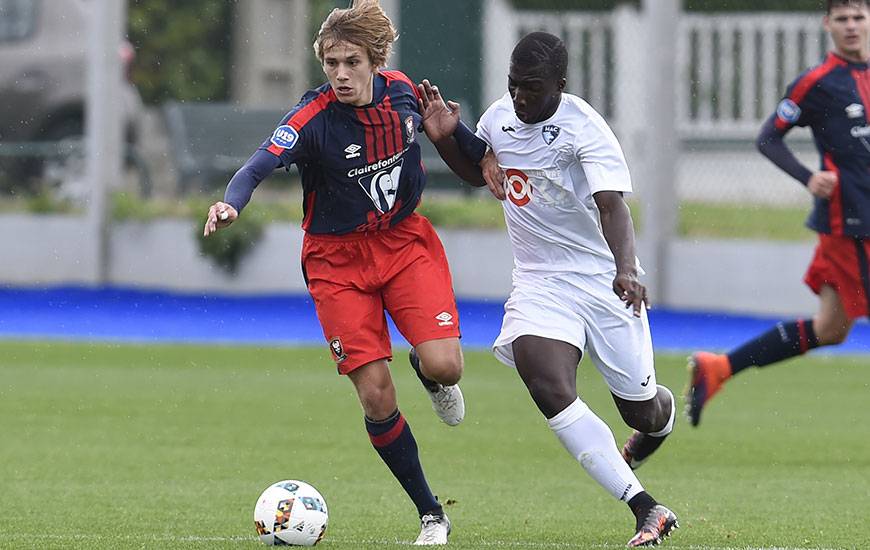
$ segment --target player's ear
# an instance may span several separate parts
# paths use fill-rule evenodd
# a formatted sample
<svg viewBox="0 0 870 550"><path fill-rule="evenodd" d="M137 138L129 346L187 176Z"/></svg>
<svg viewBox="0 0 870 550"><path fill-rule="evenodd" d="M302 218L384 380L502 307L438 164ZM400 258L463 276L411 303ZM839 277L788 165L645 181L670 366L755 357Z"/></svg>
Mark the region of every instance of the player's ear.
<svg viewBox="0 0 870 550"><path fill-rule="evenodd" d="M566 78L560 78L558 82L558 87L560 92L564 91L564 90L566 86L567 82Z"/></svg>

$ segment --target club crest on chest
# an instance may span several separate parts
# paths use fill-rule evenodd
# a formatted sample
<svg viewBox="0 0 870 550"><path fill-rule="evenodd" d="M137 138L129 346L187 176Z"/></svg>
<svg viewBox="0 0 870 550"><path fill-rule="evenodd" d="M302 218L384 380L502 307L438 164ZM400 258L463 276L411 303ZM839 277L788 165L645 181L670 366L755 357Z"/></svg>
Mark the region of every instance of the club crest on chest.
<svg viewBox="0 0 870 550"><path fill-rule="evenodd" d="M546 125L542 129L542 136L546 144L549 145L556 140L560 133L561 128L555 125L550 124Z"/></svg>

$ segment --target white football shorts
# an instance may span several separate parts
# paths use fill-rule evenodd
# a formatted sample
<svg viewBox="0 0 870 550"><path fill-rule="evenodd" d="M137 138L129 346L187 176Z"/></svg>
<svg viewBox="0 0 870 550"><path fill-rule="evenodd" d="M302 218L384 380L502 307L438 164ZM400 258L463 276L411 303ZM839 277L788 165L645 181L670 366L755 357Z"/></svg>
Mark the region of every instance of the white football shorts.
<svg viewBox="0 0 870 550"><path fill-rule="evenodd" d="M514 270L512 293L505 305L505 312L501 331L493 345L493 351L497 359L508 366L515 367L512 342L520 336L532 335L566 342L575 346L589 357L604 378L612 393L625 400L642 401L653 398L657 392L652 343L646 309L644 307L639 318L633 316L632 308L628 310L612 289L613 272L593 275L559 272L518 272Z"/></svg>

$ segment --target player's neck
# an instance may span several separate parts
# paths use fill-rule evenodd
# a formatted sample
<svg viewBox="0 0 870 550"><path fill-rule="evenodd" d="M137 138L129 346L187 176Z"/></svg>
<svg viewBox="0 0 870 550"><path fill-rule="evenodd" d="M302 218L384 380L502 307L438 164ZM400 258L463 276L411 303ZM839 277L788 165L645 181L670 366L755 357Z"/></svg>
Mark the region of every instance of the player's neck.
<svg viewBox="0 0 870 550"><path fill-rule="evenodd" d="M863 64L870 62L870 50L848 51L839 49L835 49L834 53L839 57L850 63Z"/></svg>
<svg viewBox="0 0 870 550"><path fill-rule="evenodd" d="M537 124L545 121L553 117L557 111L561 103L561 94L559 94L558 98L555 98L553 102L541 115L538 120L536 120L530 124Z"/></svg>

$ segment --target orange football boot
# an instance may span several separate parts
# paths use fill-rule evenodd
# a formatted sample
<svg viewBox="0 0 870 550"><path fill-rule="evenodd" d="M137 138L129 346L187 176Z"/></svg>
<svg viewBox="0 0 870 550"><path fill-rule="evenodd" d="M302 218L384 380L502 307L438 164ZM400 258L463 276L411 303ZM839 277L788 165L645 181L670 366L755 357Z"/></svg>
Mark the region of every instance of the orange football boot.
<svg viewBox="0 0 870 550"><path fill-rule="evenodd" d="M689 359L688 365L690 373L690 379L686 394L686 412L692 426L697 426L700 421L701 411L706 404L722 387L724 383L732 374L731 366L727 355L723 355L706 352L695 352Z"/></svg>
<svg viewBox="0 0 870 550"><path fill-rule="evenodd" d="M677 517L673 512L664 506L660 505L656 505L649 512L635 535L627 544L628 548L651 546L655 546L661 543L663 539L670 536L675 529L679 528Z"/></svg>

